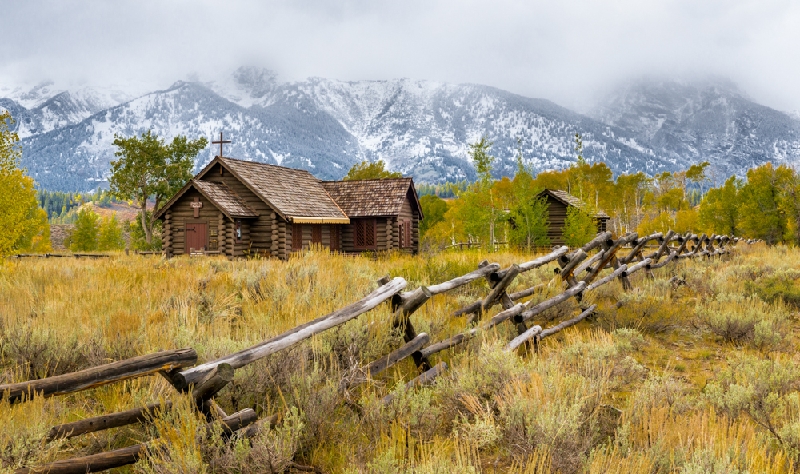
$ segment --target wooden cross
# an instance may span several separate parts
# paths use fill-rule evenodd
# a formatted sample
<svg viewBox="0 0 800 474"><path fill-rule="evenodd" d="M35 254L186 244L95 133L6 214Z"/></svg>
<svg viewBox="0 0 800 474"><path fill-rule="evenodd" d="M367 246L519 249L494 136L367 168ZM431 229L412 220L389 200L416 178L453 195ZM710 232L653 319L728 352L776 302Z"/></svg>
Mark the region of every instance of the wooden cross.
<svg viewBox="0 0 800 474"><path fill-rule="evenodd" d="M212 144L219 144L220 148L219 157L223 157L223 144L228 144L232 142L229 140L223 140L223 135L221 131L220 133L220 139L217 141L212 141Z"/></svg>
<svg viewBox="0 0 800 474"><path fill-rule="evenodd" d="M198 218L199 216L199 211L202 207L203 206L202 202L200 202L198 197L194 197L194 201L190 203L190 207L193 209L194 213L194 218Z"/></svg>

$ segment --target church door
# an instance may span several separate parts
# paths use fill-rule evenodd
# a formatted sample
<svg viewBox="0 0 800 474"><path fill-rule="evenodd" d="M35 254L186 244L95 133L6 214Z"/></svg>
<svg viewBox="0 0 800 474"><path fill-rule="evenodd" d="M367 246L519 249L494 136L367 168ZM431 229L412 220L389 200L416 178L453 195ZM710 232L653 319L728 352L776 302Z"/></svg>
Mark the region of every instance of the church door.
<svg viewBox="0 0 800 474"><path fill-rule="evenodd" d="M203 223L187 223L185 226L185 245L186 253L190 253L192 251L198 251L205 250L207 243L207 224Z"/></svg>

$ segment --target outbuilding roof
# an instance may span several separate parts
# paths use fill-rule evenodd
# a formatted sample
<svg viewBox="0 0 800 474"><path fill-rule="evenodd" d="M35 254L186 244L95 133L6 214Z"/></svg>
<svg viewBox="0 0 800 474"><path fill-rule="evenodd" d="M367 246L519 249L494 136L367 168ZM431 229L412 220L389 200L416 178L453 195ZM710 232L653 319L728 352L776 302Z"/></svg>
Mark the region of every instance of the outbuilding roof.
<svg viewBox="0 0 800 474"><path fill-rule="evenodd" d="M582 200L574 196L563 190L545 189L538 195L541 196L547 194L559 201L566 206L573 206L584 210L587 206ZM608 219L611 217L601 210L597 210L594 217L601 219Z"/></svg>
<svg viewBox="0 0 800 474"><path fill-rule="evenodd" d="M346 181L325 181L321 183L327 192L336 202L343 211L350 217L372 217L398 215L411 188L414 201L422 217L422 210L416 195L413 191L413 180L409 178L385 178L377 179Z"/></svg>

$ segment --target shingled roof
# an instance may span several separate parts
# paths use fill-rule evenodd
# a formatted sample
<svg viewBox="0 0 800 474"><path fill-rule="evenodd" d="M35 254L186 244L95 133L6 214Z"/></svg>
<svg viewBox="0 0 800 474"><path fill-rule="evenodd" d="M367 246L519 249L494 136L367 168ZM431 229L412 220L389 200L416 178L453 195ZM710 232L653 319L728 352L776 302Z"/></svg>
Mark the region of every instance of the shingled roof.
<svg viewBox="0 0 800 474"><path fill-rule="evenodd" d="M157 210L154 215L156 219L160 218L169 207L190 189L194 188L213 203L217 207L230 218L249 218L258 217L258 214L246 204L247 203L225 185L221 183L208 182L192 179L168 201Z"/></svg>
<svg viewBox="0 0 800 474"><path fill-rule="evenodd" d="M329 195L333 198L348 217L370 217L399 215L404 201L413 182L411 178L386 178L380 179L345 181L325 181L321 183ZM421 207L416 198L416 193L412 193L416 204L421 216Z"/></svg>
<svg viewBox="0 0 800 474"><path fill-rule="evenodd" d="M206 181L192 180L194 186L199 191L214 204L224 213L232 218L245 218L258 217L258 215L254 210L247 206L246 202L223 183Z"/></svg>
<svg viewBox="0 0 800 474"><path fill-rule="evenodd" d="M248 161L244 161L225 157L217 159L253 192L276 210L282 216L295 222L312 222L349 223L348 217L320 184L318 180L307 171Z"/></svg>
<svg viewBox="0 0 800 474"><path fill-rule="evenodd" d="M562 190L546 189L538 195L548 194L564 204L568 206L573 206L582 209L586 209L586 204L578 198ZM594 217L602 219L606 219L611 218L604 211L598 210Z"/></svg>

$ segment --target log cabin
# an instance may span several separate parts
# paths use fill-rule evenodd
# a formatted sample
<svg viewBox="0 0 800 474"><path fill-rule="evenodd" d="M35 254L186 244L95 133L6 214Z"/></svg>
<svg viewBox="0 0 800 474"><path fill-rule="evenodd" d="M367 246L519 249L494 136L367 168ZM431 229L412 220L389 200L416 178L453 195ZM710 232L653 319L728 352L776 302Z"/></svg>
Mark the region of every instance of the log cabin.
<svg viewBox="0 0 800 474"><path fill-rule="evenodd" d="M423 215L412 178L398 178L349 181L320 181L307 171L261 163L217 156L156 212L154 218L162 221L162 247L167 257L185 254L219 254L232 258L258 255L268 257L287 259L291 253L318 244L343 253L396 250L415 254L419 248L419 223Z"/></svg>
<svg viewBox="0 0 800 474"><path fill-rule="evenodd" d="M578 198L562 190L545 189L537 195L537 198L543 198L546 200L549 216L547 236L549 238L551 245L561 246L565 244L563 236L563 230L567 214L568 207L576 207L580 209L586 209L585 203ZM597 210L593 216L596 221L598 229L598 233L606 231L607 222L610 218L603 210Z"/></svg>

